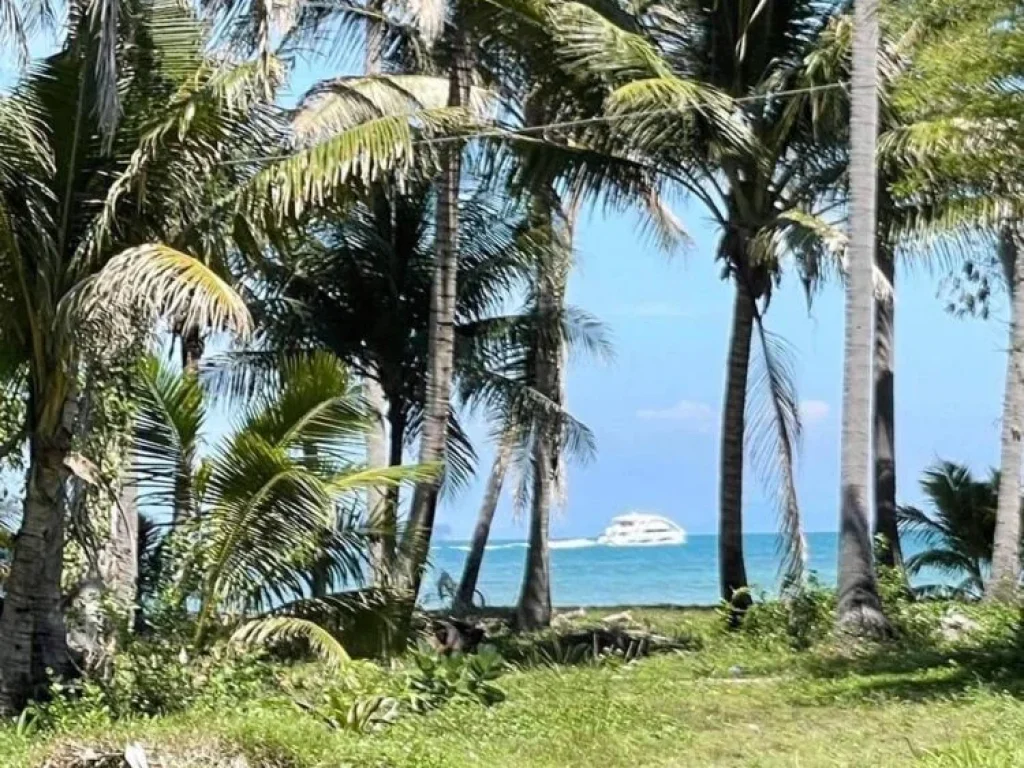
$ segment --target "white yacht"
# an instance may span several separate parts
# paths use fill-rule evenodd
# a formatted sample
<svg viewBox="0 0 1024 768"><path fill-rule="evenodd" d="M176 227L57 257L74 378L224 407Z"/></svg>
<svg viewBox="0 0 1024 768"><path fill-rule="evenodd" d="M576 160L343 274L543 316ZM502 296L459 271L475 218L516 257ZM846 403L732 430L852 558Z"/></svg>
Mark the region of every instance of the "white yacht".
<svg viewBox="0 0 1024 768"><path fill-rule="evenodd" d="M656 515L637 512L634 512L615 517L598 539L598 543L610 546L646 546L679 545L686 543L686 533L683 528L668 518Z"/></svg>

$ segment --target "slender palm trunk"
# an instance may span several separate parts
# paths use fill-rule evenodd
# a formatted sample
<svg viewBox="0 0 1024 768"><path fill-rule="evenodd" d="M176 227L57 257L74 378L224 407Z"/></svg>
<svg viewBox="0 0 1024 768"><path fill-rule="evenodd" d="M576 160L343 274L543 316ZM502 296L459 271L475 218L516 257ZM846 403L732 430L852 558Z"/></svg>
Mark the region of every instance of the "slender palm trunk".
<svg viewBox="0 0 1024 768"><path fill-rule="evenodd" d="M459 191L461 183L462 151L460 144L449 143L442 147L436 219L435 259L428 332L426 390L419 457L420 465L439 465L445 460L449 408L453 379L454 332L458 258ZM419 483L415 490L403 550L407 557L407 582L413 601L418 594L424 573L432 535L440 478ZM448 106L459 107L464 101L464 90L468 85L462 46L456 41L449 76Z"/></svg>
<svg viewBox="0 0 1024 768"><path fill-rule="evenodd" d="M878 26L878 0L858 0L855 4L851 120L850 209L850 239L846 302L841 468L841 496L838 577L839 587L838 626L857 634L884 635L890 630L881 609L874 576L868 500L868 479L871 450L870 431L871 420L872 312L873 291L872 278L876 238L877 176L875 157L878 121L877 76Z"/></svg>
<svg viewBox="0 0 1024 768"><path fill-rule="evenodd" d="M456 613L465 613L472 608L480 570L485 553L491 527L514 446L514 439L512 430L506 430L500 439L494 461L473 535L470 548L454 600L454 609Z"/></svg>
<svg viewBox="0 0 1024 768"><path fill-rule="evenodd" d="M399 466L403 464L404 456L406 421L405 411L400 398L389 396L389 466ZM398 485L387 488L387 497L386 520L388 541L387 545L392 553L393 558L397 556L396 552L398 532L398 510L400 509L401 489Z"/></svg>
<svg viewBox="0 0 1024 768"><path fill-rule="evenodd" d="M172 514L172 531L179 524L192 518L195 513L192 491L192 468L186 458L182 457L174 482L174 508ZM180 335L182 371L193 378L199 376L201 362L205 349L205 341L200 330L196 325L182 330Z"/></svg>
<svg viewBox="0 0 1024 768"><path fill-rule="evenodd" d="M29 699L44 689L48 681L48 670L60 675L68 670L69 660L61 590L61 578L63 567L66 470L65 459L69 456L75 405L69 401L60 424L51 435L32 434L23 521L15 542L3 613L0 617L0 714L19 711Z"/></svg>
<svg viewBox="0 0 1024 768"><path fill-rule="evenodd" d="M1018 590L1021 570L1020 534L1021 520L1020 477L1022 465L1022 417L1024 413L1024 265L1021 258L1018 238L1013 227L1004 227L1001 237L1000 250L1011 298L1011 312L1006 382L1003 405L999 486L991 577L986 589L986 596L989 600L1009 602L1015 598Z"/></svg>
<svg viewBox="0 0 1024 768"><path fill-rule="evenodd" d="M544 418L534 430L533 453L533 492L526 567L517 610L517 624L520 629L531 630L548 627L552 614L550 575L549 526L560 478L560 456L563 442L561 425ZM564 346L561 333L551 329L563 310L571 257L571 233L561 231L554 223L555 204L554 196L538 196L536 216L542 217L555 245L548 262L541 264L538 270L537 305L541 325L535 348L535 386L539 393L560 408L563 404Z"/></svg>
<svg viewBox="0 0 1024 768"><path fill-rule="evenodd" d="M367 519L372 537L371 566L374 584L381 586L387 582L392 571L394 554L393 543L393 528L388 521L388 502L386 490L377 486L367 489ZM387 402L383 388L378 380L369 375L364 382L363 392L371 423L366 435L367 462L370 467L378 468L389 464L389 450L387 428Z"/></svg>
<svg viewBox="0 0 1024 768"><path fill-rule="evenodd" d="M372 532L371 557L370 566L374 585L380 586L386 583L393 569L394 560L393 527L388 525L388 493L376 486L367 490L367 519ZM364 382L364 397L370 413L371 425L366 436L367 463L372 467L383 467L388 463L389 451L386 418L388 402L382 386L376 378L368 376ZM381 72L383 64L383 25L378 17L383 11L382 0L369 0L366 7L367 15L365 27L366 41L364 66L366 75L375 75ZM382 190L378 187L371 192L371 197L382 195Z"/></svg>
<svg viewBox="0 0 1024 768"><path fill-rule="evenodd" d="M552 441L538 438L535 443L533 488L527 559L523 585L517 607L517 627L522 630L532 630L546 627L550 624L552 611L551 604L550 573L549 526L554 487L554 462Z"/></svg>
<svg viewBox="0 0 1024 768"><path fill-rule="evenodd" d="M722 598L741 612L750 604L743 549L743 524L742 520L745 414L747 384L754 314L754 300L744 282L737 279L727 365L725 399L723 403L719 487L719 563Z"/></svg>
<svg viewBox="0 0 1024 768"><path fill-rule="evenodd" d="M884 238L877 243L876 262L881 276L888 281L888 295L875 295L874 392L874 443L875 535L884 538L885 543L879 554L879 564L889 567L902 567L903 559L897 525L895 455L894 369L895 359L895 270L892 250Z"/></svg>

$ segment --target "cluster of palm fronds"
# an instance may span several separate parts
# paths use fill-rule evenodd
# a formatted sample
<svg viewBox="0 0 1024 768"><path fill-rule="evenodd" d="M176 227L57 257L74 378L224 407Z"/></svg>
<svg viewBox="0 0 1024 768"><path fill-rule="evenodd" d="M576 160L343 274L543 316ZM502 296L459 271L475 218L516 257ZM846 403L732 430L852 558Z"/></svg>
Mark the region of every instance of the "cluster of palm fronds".
<svg viewBox="0 0 1024 768"><path fill-rule="evenodd" d="M242 638L264 640L304 635L320 649L340 656L339 627L327 631L324 616L340 617L372 597L360 592L367 570L367 538L371 533L353 514L360 489L423 479L431 470L408 467L366 467L362 462L362 440L369 423L349 375L337 359L326 352L280 358L274 381L250 401L234 430L204 452L201 447L207 427L204 395L194 375L169 370L151 358L141 370L135 479L142 491L140 502L171 521L162 537L149 537L142 554L147 582L146 600L195 609L195 642L201 642L214 623L232 617L253 620L240 630Z"/></svg>
<svg viewBox="0 0 1024 768"><path fill-rule="evenodd" d="M913 506L901 506L898 511L900 528L920 549L906 558L905 567L910 576L926 575L940 578L940 582L917 585L916 589L923 594L939 594L956 593L975 598L982 596L991 567L1000 474L994 469L986 479L976 479L968 467L944 460L928 469L921 480L921 487L931 509L925 511Z"/></svg>

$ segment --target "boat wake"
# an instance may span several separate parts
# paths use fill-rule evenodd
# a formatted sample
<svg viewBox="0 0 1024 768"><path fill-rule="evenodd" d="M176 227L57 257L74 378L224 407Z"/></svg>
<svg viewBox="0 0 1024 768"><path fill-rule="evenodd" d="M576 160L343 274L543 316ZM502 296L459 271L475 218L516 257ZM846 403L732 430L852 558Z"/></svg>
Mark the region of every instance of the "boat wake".
<svg viewBox="0 0 1024 768"><path fill-rule="evenodd" d="M490 544L486 545L485 550L490 551L512 549L524 549L528 547L528 542L508 542L510 543ZM472 548L468 545L457 545L450 547L453 549L465 552L469 552Z"/></svg>
<svg viewBox="0 0 1024 768"><path fill-rule="evenodd" d="M599 545L597 541L593 539L577 538L578 539L556 540L550 541L549 548L553 550L560 549L577 549L594 547Z"/></svg>
<svg viewBox="0 0 1024 768"><path fill-rule="evenodd" d="M600 546L596 539L578 538L573 539L559 540L551 540L548 547L553 550L574 549L579 549ZM528 542L505 542L503 543L489 544L485 546L486 551L491 551L528 548ZM469 552L472 548L468 545L453 545L449 548L464 552Z"/></svg>

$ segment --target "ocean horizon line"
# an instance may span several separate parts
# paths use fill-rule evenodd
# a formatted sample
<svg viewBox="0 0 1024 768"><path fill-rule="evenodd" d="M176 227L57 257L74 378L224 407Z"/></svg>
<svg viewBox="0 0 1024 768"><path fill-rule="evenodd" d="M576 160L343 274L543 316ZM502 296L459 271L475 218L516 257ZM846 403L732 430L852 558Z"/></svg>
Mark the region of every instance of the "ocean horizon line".
<svg viewBox="0 0 1024 768"><path fill-rule="evenodd" d="M434 539L434 544L464 544L472 541L472 537L447 537ZM549 538L549 541L568 541L588 539L595 540L601 533L590 535L580 535ZM527 538L499 537L490 537L487 542L516 543L528 543ZM746 531L742 536L782 536L778 531ZM805 536L820 535L826 534L831 535L838 535L838 530L816 530L803 532ZM686 531L687 537L717 537L718 533L699 533Z"/></svg>

